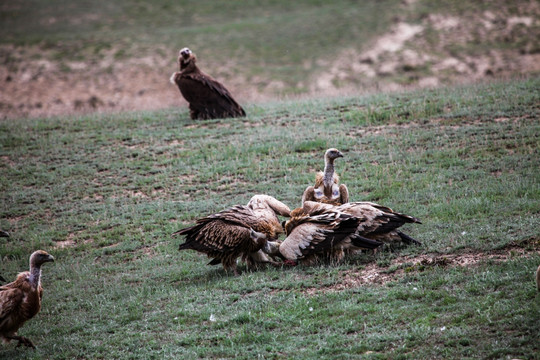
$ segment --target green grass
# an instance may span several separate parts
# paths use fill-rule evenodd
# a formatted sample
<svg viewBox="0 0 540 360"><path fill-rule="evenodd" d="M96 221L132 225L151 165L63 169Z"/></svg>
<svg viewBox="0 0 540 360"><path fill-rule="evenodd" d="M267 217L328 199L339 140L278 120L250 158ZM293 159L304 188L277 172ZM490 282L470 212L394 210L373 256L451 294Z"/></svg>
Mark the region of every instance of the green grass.
<svg viewBox="0 0 540 360"><path fill-rule="evenodd" d="M265 358L270 359L307 358L337 359L360 358L538 358L540 304L532 276L539 263L540 199L540 165L539 78L472 86L405 93L247 105L248 118L192 122L186 109L155 112L5 121L0 123L0 227L11 232L12 238L0 240L1 274L10 280L27 267L29 253L39 248L50 251L58 261L45 265L43 310L19 332L35 341L38 350L16 349L13 344L0 348L0 357L14 359L42 358L61 359ZM245 204L254 193L269 193L292 207L299 206L302 192L323 165L322 155L327 147L338 147L346 156L335 163L342 182L348 185L352 200L372 200L420 218L424 224L405 227L408 233L422 241L425 246L402 249L400 255L510 252L509 261L485 259L472 266L402 266L406 272L384 285L356 285L340 288L346 273L354 274L375 262L381 273L394 274L400 267L390 263L399 254L359 255L342 264L245 272L239 277L229 276L219 267L206 266L207 258L191 251L177 252L179 240L168 235L200 217L235 204ZM70 246L57 248L64 241L72 242Z"/></svg>
<svg viewBox="0 0 540 360"><path fill-rule="evenodd" d="M385 31L399 10L399 1L395 0L360 2L355 4L342 0L329 3L317 0L289 1L249 1L217 2L208 0L192 1L159 0L151 3L136 0L108 1L76 1L55 0L47 1L24 0L0 9L0 43L23 46L37 45L45 51L37 55L63 62L73 60L95 63L112 54L117 59L160 55L170 59L173 68L178 49L187 46L193 49L205 64L205 68L218 67L219 71L225 71L223 63L228 67L227 76L242 75L253 88L265 87L270 79L283 82L290 93L305 92L307 76L321 69L318 59L334 59L337 51L352 44L366 45L372 37ZM17 61L12 61L12 67L17 67ZM9 53L4 61L9 62Z"/></svg>

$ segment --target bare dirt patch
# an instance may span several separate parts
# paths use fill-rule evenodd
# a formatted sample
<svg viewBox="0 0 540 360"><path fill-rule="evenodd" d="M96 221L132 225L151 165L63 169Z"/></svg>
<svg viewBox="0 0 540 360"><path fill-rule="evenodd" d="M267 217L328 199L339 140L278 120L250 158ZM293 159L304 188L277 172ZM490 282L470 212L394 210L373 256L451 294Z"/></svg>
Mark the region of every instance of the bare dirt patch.
<svg viewBox="0 0 540 360"><path fill-rule="evenodd" d="M358 287L363 285L376 284L381 285L398 279L402 277L407 273L424 271L428 267L467 267L474 266L487 261L503 262L516 257L526 257L536 254L540 254L540 239L532 238L525 242L533 246L531 248L516 244L509 245L503 249L486 252L477 252L473 251L459 254L449 254L445 255L435 254L425 254L414 256L400 256L392 260L388 266L380 267L374 262L367 263L361 270L346 270L341 273L342 280L337 283L327 287L306 289L305 292L309 294L313 294L321 292L333 292Z"/></svg>
<svg viewBox="0 0 540 360"><path fill-rule="evenodd" d="M322 63L326 71L315 74L311 84L311 91L325 93L353 92L359 89L390 91L431 87L497 78L508 78L540 73L540 55L538 39L540 26L540 8L536 2L520 4L520 11L527 16L512 16L509 4L501 4L496 10L479 13L466 13L461 17L437 13L428 14L419 24L398 19L389 31L375 39L362 50L355 48L344 49L333 58Z"/></svg>

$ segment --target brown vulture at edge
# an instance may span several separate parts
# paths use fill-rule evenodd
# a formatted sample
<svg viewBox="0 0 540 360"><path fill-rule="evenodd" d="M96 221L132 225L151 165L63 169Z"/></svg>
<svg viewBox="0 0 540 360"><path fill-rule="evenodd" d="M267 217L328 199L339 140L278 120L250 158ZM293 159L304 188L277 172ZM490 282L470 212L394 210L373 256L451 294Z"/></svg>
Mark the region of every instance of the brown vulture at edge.
<svg viewBox="0 0 540 360"><path fill-rule="evenodd" d="M27 338L15 335L19 328L28 320L35 316L40 310L43 291L40 278L42 264L54 261L54 257L43 250L37 250L30 257L30 271L23 272L19 273L15 281L0 287L0 337L5 342L12 340L18 340L18 346L23 345L30 347L35 348L34 344Z"/></svg>
<svg viewBox="0 0 540 360"><path fill-rule="evenodd" d="M349 202L349 195L347 186L344 184L339 185L339 178L334 169L334 161L336 158L343 157L343 154L338 150L334 148L330 148L325 153L325 163L324 172L318 172L315 181L315 186L308 186L305 190L302 197L302 204L306 201L312 201L336 205L340 205Z"/></svg>
<svg viewBox="0 0 540 360"><path fill-rule="evenodd" d="M237 205L214 214L198 219L195 225L175 232L172 236L185 235L185 243L179 245L179 250L190 249L204 253L209 257L214 259L208 265L221 264L226 271L232 270L238 276L236 261L240 256L247 263L248 267L258 263L271 262L269 257L261 250L268 240L276 240L283 230L277 215L289 217L290 213L289 207L273 197L266 195L254 195L247 205Z"/></svg>
<svg viewBox="0 0 540 360"><path fill-rule="evenodd" d="M235 117L242 117L246 115L244 110L234 99L228 90L220 83L207 74L203 72L198 68L196 63L197 59L194 53L188 48L183 48L179 53L178 61L179 67L179 72L173 73L170 79L170 82L177 85L182 95L189 104L190 114L191 119L211 119Z"/></svg>

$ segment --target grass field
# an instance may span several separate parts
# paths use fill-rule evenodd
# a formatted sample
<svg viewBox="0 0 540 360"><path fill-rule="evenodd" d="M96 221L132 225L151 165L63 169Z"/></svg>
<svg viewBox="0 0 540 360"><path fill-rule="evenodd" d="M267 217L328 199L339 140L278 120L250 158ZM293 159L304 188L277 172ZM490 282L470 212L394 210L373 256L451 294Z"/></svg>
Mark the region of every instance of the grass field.
<svg viewBox="0 0 540 360"><path fill-rule="evenodd" d="M192 122L186 109L0 122L0 226L13 236L0 242L0 274L11 281L18 271L26 270L29 253L39 248L49 251L58 261L44 266L44 298L42 311L18 332L36 342L37 350L16 349L14 344L0 346L0 359L112 359L215 358L263 359L436 358L539 358L540 298L534 283L534 271L540 263L540 121L540 79L534 79L406 93L248 105L246 119ZM346 156L335 163L343 183L348 185L352 200L372 200L420 218L424 224L406 227L406 231L424 244L391 253L356 255L342 264L246 271L236 278L206 264L208 260L195 252L176 250L181 240L169 238L171 232L193 223L196 218L246 201L257 192L272 195L292 207L299 206L302 192L323 165L322 155L327 147L338 147ZM367 270L378 280L371 282Z"/></svg>

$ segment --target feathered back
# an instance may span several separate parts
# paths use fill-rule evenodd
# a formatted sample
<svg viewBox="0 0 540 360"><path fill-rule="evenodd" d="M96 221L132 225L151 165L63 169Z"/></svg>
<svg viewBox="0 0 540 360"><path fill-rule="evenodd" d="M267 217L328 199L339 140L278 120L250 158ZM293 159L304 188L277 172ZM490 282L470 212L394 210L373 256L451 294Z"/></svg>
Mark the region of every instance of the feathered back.
<svg viewBox="0 0 540 360"><path fill-rule="evenodd" d="M186 241L179 246L179 250L190 249L202 252L215 259L210 264L222 263L225 269L231 269L236 272L236 260L239 256L248 257L256 261L261 258L267 258L263 253L260 257L252 254L259 251L269 240L276 240L282 229L276 214L289 214L290 210L287 206L276 199L267 195L256 195L245 205L237 205L219 212L197 220L195 225L175 232L171 236L186 235Z"/></svg>
<svg viewBox="0 0 540 360"><path fill-rule="evenodd" d="M421 224L420 220L414 217L393 211L391 208L370 202L352 202L337 206L308 201L303 204L303 210L305 213L312 214L324 211L337 211L346 213L361 219L357 229L357 234L361 236L391 243L397 241L402 241L406 243L412 243L419 244L421 243L396 229L407 223L417 223Z"/></svg>
<svg viewBox="0 0 540 360"><path fill-rule="evenodd" d="M359 223L360 219L345 213L332 209L328 209L323 206L315 209L309 213L304 212L302 208L296 209L291 213L291 218L286 222L285 226L287 237L279 246L280 253L288 260L300 260L313 255L324 253L331 253L340 246L341 242L354 236ZM368 248L375 248L383 244L377 241L368 240L364 246Z"/></svg>

